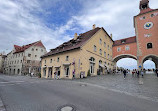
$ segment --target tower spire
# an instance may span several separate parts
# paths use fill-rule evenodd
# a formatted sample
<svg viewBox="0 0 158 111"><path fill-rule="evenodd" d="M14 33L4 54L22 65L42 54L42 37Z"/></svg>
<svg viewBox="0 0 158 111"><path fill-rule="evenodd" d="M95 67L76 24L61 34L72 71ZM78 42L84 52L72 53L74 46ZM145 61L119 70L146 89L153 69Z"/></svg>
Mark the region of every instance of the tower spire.
<svg viewBox="0 0 158 111"><path fill-rule="evenodd" d="M142 10L149 8L149 0L141 0L140 3L139 9Z"/></svg>

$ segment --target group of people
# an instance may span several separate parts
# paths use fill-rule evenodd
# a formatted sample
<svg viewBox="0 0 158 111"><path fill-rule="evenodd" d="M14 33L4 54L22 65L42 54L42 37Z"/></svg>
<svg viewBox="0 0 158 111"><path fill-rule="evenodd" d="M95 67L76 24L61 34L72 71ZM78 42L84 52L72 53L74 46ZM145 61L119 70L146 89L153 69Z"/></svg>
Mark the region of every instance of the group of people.
<svg viewBox="0 0 158 111"><path fill-rule="evenodd" d="M146 69L139 69L141 70L137 69L133 69L132 74L133 77L138 77L138 79L141 75L143 79L144 75L145 73L146 75ZM122 71L124 75L124 80L129 70L124 69L123 71ZM157 78L158 76L158 69L156 69L152 71L156 74Z"/></svg>
<svg viewBox="0 0 158 111"><path fill-rule="evenodd" d="M145 69L138 70L140 69L133 69L132 74L133 78L135 75L135 77L139 77L141 75L143 77L145 76L143 75L147 72L146 71Z"/></svg>

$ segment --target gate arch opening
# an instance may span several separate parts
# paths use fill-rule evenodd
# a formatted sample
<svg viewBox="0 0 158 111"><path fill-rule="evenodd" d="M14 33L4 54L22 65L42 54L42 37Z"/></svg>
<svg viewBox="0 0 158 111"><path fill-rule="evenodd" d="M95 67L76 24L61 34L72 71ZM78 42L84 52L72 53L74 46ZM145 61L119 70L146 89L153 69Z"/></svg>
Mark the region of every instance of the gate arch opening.
<svg viewBox="0 0 158 111"><path fill-rule="evenodd" d="M115 69L117 69L119 67L129 69L136 69L137 67L137 57L133 55L129 54L121 54L123 55L119 55L115 57L114 58L113 60L115 64ZM132 66L130 68L128 64L130 64L130 66L132 62Z"/></svg>
<svg viewBox="0 0 158 111"><path fill-rule="evenodd" d="M158 68L158 56L154 55L149 55L145 56L142 60L143 67L144 67L144 63L149 60L154 62L152 63L155 63L155 68Z"/></svg>
<svg viewBox="0 0 158 111"><path fill-rule="evenodd" d="M114 56L114 60L113 58L114 62L116 62L120 60L120 59L127 58L131 58L137 60L137 57L133 55L129 54L121 54L123 55L119 55L115 57Z"/></svg>

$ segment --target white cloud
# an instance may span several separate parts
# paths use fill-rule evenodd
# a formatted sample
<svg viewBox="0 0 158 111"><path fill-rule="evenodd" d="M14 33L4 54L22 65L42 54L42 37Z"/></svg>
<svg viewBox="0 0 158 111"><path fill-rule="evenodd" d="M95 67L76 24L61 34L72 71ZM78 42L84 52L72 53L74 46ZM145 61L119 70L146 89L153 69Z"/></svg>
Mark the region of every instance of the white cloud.
<svg viewBox="0 0 158 111"><path fill-rule="evenodd" d="M33 42L38 40L42 40L47 49L53 48L65 41L69 40L73 35L66 34L67 29L68 30L74 31L78 31L78 33L86 31L91 29L93 24L95 24L100 27L104 27L109 34L113 32L113 38L114 40L132 36L135 35L133 24L133 17L139 13L139 0L94 0L87 0L83 2L80 0L83 6L80 10L77 15L73 15L71 19L67 21L64 25L60 26L53 24L52 25L57 27L52 29L46 26L45 22L40 17L35 14L42 13L48 15L53 14L49 11L43 10L43 7L55 6L57 1L64 3L62 0L46 0L42 1L38 0L1 0L0 5L0 52L6 49L12 50L13 44L22 45ZM150 0L150 8L157 8L158 0ZM62 7L59 12L64 10ZM129 62L123 62L127 64Z"/></svg>
<svg viewBox="0 0 158 111"><path fill-rule="evenodd" d="M47 49L50 49L55 47L65 41L69 40L70 38L69 36L65 34L65 31L71 29L71 25L73 24L73 20L68 21L65 25L55 28L54 30L47 27L40 18L40 17L33 15L35 14L30 13L35 10L37 12L35 13L41 12L43 11L41 7L40 6L39 1L36 0L32 1L28 0L18 1L7 0L3 1L3 0L0 3L0 22L1 20L0 29L0 48L1 46L0 52L3 51L5 51L7 49L12 50L14 44L21 45L27 44L38 40L42 40ZM62 37L63 37L63 39L59 38Z"/></svg>

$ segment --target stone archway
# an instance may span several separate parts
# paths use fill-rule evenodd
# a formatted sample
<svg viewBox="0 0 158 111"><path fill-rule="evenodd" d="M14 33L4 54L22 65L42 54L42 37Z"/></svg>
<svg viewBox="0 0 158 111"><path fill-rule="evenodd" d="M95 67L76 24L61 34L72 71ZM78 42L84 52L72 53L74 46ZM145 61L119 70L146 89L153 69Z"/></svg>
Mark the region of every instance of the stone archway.
<svg viewBox="0 0 158 111"><path fill-rule="evenodd" d="M124 58L131 58L137 61L137 57L133 55L129 54L122 54L120 55L119 55L113 58L114 64L114 66L117 70L117 66L116 63L120 60Z"/></svg>
<svg viewBox="0 0 158 111"><path fill-rule="evenodd" d="M137 57L133 55L129 54L121 54L123 55L119 55L113 58L113 61L116 62L121 59L126 58L132 58L136 60L137 60Z"/></svg>
<svg viewBox="0 0 158 111"><path fill-rule="evenodd" d="M158 68L158 56L156 55L150 54L144 57L143 58L141 62L141 63L143 67L143 63L148 60L150 60L154 62L155 64L155 68Z"/></svg>

